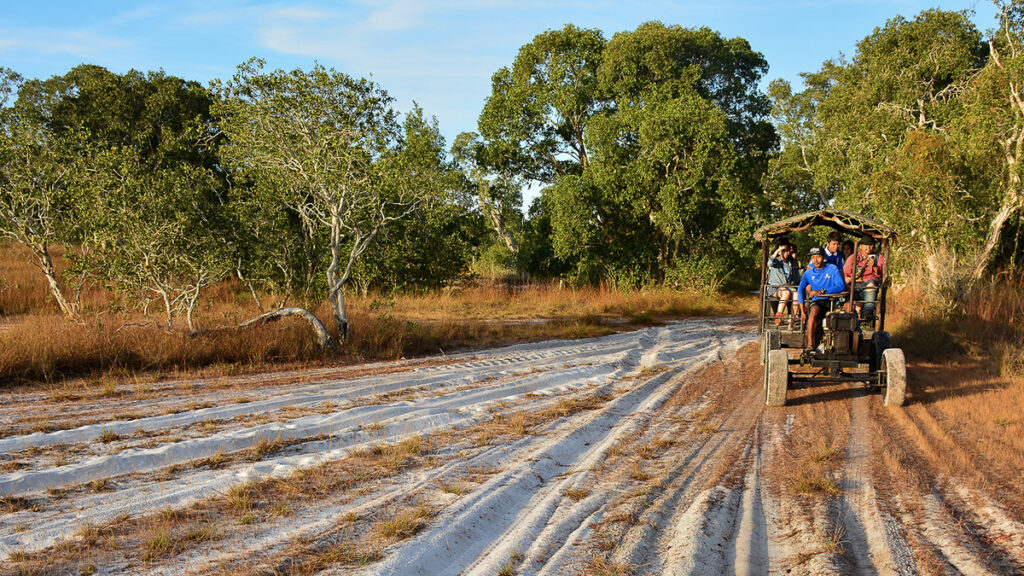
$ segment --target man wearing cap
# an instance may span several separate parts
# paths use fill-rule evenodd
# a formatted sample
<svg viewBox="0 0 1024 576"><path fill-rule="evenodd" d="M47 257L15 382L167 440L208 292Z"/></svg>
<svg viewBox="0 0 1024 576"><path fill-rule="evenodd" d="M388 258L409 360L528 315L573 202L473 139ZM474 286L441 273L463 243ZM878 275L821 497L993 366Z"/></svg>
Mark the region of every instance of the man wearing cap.
<svg viewBox="0 0 1024 576"><path fill-rule="evenodd" d="M875 241L873 237L865 235L859 242L859 250L855 257L848 258L844 266L844 275L846 282L854 284L854 301L863 303L864 318L873 318L878 288L882 282L882 264L879 255L874 253Z"/></svg>
<svg viewBox="0 0 1024 576"><path fill-rule="evenodd" d="M809 252L811 265L804 273L801 279L797 294L801 308L807 320L807 335L806 350L815 348L816 334L819 329L820 321L831 306L831 299L823 296L827 294L840 294L845 290L842 274L837 266L825 262L823 248L816 246L811 248ZM805 304L805 295L810 297L810 305ZM810 290L805 292L806 287Z"/></svg>

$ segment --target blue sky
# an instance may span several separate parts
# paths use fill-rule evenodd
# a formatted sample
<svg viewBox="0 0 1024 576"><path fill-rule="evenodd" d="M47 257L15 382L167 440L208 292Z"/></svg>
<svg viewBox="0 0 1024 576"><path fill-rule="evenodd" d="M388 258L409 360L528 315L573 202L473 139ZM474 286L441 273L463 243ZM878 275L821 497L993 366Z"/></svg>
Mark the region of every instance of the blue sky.
<svg viewBox="0 0 1024 576"><path fill-rule="evenodd" d="M607 38L651 20L688 27L708 26L728 37L741 36L765 56L771 67L765 80L781 77L799 84L799 72L817 70L825 59L852 53L856 42L897 14L910 17L931 6L951 10L976 9L975 22L983 31L995 25L995 11L990 2L973 0L937 3L908 0L766 0L759 2L735 0L536 1L532 0L416 0L272 2L249 0L155 2L38 0L6 2L0 26L0 64L31 78L62 74L83 61L116 71L164 69L167 73L204 82L233 75L236 66L254 55L266 59L270 68L308 68L315 61L354 76L370 76L397 99L397 108L406 112L416 100L428 115L436 116L449 144L460 131L475 130L477 116L490 90L490 77L497 68L511 64L519 48L539 33L569 23L602 30Z"/></svg>

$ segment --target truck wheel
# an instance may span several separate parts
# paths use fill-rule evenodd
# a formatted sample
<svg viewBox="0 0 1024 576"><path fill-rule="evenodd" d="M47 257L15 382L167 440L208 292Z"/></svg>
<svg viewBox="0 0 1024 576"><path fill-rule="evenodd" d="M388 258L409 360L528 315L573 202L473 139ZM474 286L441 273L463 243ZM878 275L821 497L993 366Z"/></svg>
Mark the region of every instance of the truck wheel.
<svg viewBox="0 0 1024 576"><path fill-rule="evenodd" d="M779 349L781 346L781 334L776 330L768 329L762 335L762 343L760 359L760 362L763 366L767 360L768 354L773 350Z"/></svg>
<svg viewBox="0 0 1024 576"><path fill-rule="evenodd" d="M789 378L788 359L787 351L782 350L773 350L768 353L766 373L766 406L781 406L785 405Z"/></svg>
<svg viewBox="0 0 1024 576"><path fill-rule="evenodd" d="M881 357L885 350L891 348L891 337L889 332L886 331L874 332L871 339L871 355L869 361L869 371L874 372L879 370L881 366Z"/></svg>
<svg viewBox="0 0 1024 576"><path fill-rule="evenodd" d="M906 388L906 370L904 354L900 348L890 348L883 351L881 355L881 369L884 373L882 378L883 390L883 403L887 406L902 406L905 400Z"/></svg>

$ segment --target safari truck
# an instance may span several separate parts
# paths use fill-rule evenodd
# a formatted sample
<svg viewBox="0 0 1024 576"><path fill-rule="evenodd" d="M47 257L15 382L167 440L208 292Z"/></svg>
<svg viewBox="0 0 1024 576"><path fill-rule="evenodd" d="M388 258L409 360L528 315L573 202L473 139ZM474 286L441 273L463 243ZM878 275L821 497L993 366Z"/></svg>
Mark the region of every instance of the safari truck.
<svg viewBox="0 0 1024 576"><path fill-rule="evenodd" d="M827 209L796 216L762 227L754 234L762 246L760 296L761 361L764 365L764 386L766 405L784 406L789 388L841 383L865 385L881 394L883 403L888 406L903 406L906 390L906 369L903 351L892 346L890 335L885 329L887 287L891 246L896 240L896 234L890 227L853 212ZM854 242L854 279L859 272L857 255L861 253L861 243L876 245L878 252L875 263L881 266L881 276L872 298L867 296L871 291L861 290L860 299L855 299L855 282L848 283L842 292L818 294L827 310L821 317L821 342L814 348L806 348L808 324L797 303L798 285L784 285L793 296L788 310L779 315L779 285L768 286L770 249L778 239L819 226L828 227L850 237ZM803 273L805 265L797 270Z"/></svg>

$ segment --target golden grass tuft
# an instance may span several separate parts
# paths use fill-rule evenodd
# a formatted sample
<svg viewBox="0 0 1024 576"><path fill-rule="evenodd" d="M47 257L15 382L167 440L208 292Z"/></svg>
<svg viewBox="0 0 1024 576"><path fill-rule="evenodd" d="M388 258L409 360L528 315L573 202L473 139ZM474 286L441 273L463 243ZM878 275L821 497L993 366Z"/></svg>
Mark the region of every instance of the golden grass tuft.
<svg viewBox="0 0 1024 576"><path fill-rule="evenodd" d="M7 495L7 496L0 497L0 512L9 513L31 509L32 505L31 501L25 498Z"/></svg>
<svg viewBox="0 0 1024 576"><path fill-rule="evenodd" d="M636 567L631 564L611 561L603 556L600 555L591 557L584 565L582 575L585 576L631 576L635 573Z"/></svg>
<svg viewBox="0 0 1024 576"><path fill-rule="evenodd" d="M583 500L585 498L589 495L589 490L582 488L570 488L565 491L565 495L572 500L577 501Z"/></svg>
<svg viewBox="0 0 1024 576"><path fill-rule="evenodd" d="M228 507L237 512L249 512L253 506L254 494L256 487L256 482L251 480L232 485L225 492L225 500Z"/></svg>
<svg viewBox="0 0 1024 576"><path fill-rule="evenodd" d="M256 443L249 449L248 459L252 461L258 461L268 456L276 453L280 451L287 445L281 438L279 433L273 437L261 435L258 436Z"/></svg>
<svg viewBox="0 0 1024 576"><path fill-rule="evenodd" d="M142 559L146 561L152 561L170 554L174 548L174 540L172 535L169 531L163 530L157 530L145 537L142 542Z"/></svg>
<svg viewBox="0 0 1024 576"><path fill-rule="evenodd" d="M99 436L98 440L103 443L109 443L114 442L120 440L123 436L105 427L103 427Z"/></svg>
<svg viewBox="0 0 1024 576"><path fill-rule="evenodd" d="M370 528L371 532L380 540L390 542L399 541L410 537L425 527L428 519L433 516L432 512L424 503L419 505L402 508L390 516L381 519L373 523Z"/></svg>
<svg viewBox="0 0 1024 576"><path fill-rule="evenodd" d="M462 495L469 492L470 488L466 482L462 480L448 481L439 478L435 482L437 486L443 493L457 495Z"/></svg>

